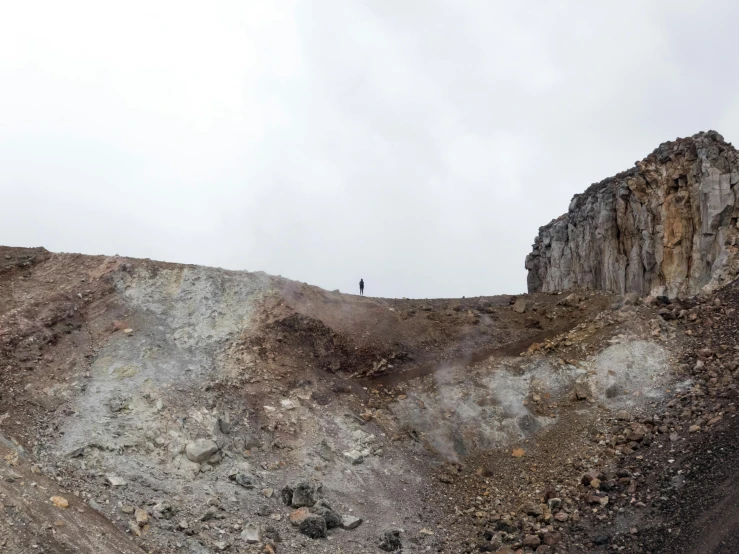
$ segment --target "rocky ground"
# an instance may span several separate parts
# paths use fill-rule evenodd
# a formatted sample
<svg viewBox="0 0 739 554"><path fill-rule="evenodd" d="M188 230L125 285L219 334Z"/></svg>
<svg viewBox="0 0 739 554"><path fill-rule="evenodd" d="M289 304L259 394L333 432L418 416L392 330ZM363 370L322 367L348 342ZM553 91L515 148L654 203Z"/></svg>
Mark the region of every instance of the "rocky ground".
<svg viewBox="0 0 739 554"><path fill-rule="evenodd" d="M0 429L4 461L0 459L0 545L10 552L393 552L733 552L734 506L734 396L739 350L734 338L738 292L733 284L710 296L683 302L584 291L440 300L377 299L332 292L260 273L237 272L116 257L51 254L42 249L0 248Z"/></svg>

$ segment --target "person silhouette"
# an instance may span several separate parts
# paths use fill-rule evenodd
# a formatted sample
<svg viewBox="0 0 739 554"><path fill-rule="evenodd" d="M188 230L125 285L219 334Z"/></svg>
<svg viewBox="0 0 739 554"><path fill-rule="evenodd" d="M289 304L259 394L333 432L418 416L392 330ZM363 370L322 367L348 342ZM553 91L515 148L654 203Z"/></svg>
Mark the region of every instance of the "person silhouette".
<svg viewBox="0 0 739 554"><path fill-rule="evenodd" d="M363 278L360 278L359 286L360 290L360 295L363 295L364 291L364 283Z"/></svg>

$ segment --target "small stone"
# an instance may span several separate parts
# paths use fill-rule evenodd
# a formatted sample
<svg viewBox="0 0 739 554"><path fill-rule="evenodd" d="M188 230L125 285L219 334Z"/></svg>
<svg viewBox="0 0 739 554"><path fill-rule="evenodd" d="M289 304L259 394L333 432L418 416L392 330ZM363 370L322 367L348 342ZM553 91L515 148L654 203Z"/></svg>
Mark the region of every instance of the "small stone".
<svg viewBox="0 0 739 554"><path fill-rule="evenodd" d="M262 504L257 508L256 513L257 515L262 516L269 516L272 512L268 505Z"/></svg>
<svg viewBox="0 0 739 554"><path fill-rule="evenodd" d="M272 498L272 497L274 493L274 489L272 488L266 488L262 490L262 494L267 498Z"/></svg>
<svg viewBox="0 0 739 554"><path fill-rule="evenodd" d="M302 519L298 525L298 531L312 539L325 538L327 534L327 529L326 522L323 517L315 514L308 513L308 515L302 518Z"/></svg>
<svg viewBox="0 0 739 554"><path fill-rule="evenodd" d="M250 544L256 544L262 541L260 526L254 524L247 524L242 531L241 535L241 539Z"/></svg>
<svg viewBox="0 0 739 554"><path fill-rule="evenodd" d="M216 507L212 506L210 506L203 515L202 517L201 515L200 521L204 521L203 522L212 520L212 519L216 518L218 511Z"/></svg>
<svg viewBox="0 0 739 554"><path fill-rule="evenodd" d="M135 521L130 521L129 524L129 529L135 536L139 537L143 534L142 533L141 529Z"/></svg>
<svg viewBox="0 0 739 554"><path fill-rule="evenodd" d="M693 433L697 432L701 430L701 427L698 425L691 425L688 430L689 433Z"/></svg>
<svg viewBox="0 0 739 554"><path fill-rule="evenodd" d="M573 393L576 400L585 400L591 396L592 396L592 390L589 382L585 380L580 380L575 383Z"/></svg>
<svg viewBox="0 0 739 554"><path fill-rule="evenodd" d="M130 505L124 505L121 507L121 511L126 514L133 514L135 511L135 507Z"/></svg>
<svg viewBox="0 0 739 554"><path fill-rule="evenodd" d="M126 481L120 477L113 474L106 474L106 480L110 486L115 487L121 487L126 485Z"/></svg>
<svg viewBox="0 0 739 554"><path fill-rule="evenodd" d="M549 510L552 511L561 507L562 501L560 498L550 498L547 503L548 505Z"/></svg>
<svg viewBox="0 0 739 554"><path fill-rule="evenodd" d="M291 525L298 526L302 522L304 518L311 514L307 507L303 507L291 512L289 517Z"/></svg>
<svg viewBox="0 0 739 554"><path fill-rule="evenodd" d="M281 400L281 405L283 409L287 410L291 410L295 409L295 405L293 401L288 399L285 399Z"/></svg>
<svg viewBox="0 0 739 554"><path fill-rule="evenodd" d="M351 515L345 515L341 517L341 526L343 529L350 530L356 529L363 521L362 519Z"/></svg>
<svg viewBox="0 0 739 554"><path fill-rule="evenodd" d="M522 541L522 545L527 547L536 548L542 543L537 535L526 535Z"/></svg>
<svg viewBox="0 0 739 554"><path fill-rule="evenodd" d="M254 489L256 485L256 478L250 474L242 473L237 473L233 478L236 483L243 487L247 489Z"/></svg>
<svg viewBox="0 0 739 554"><path fill-rule="evenodd" d="M64 497L58 496L53 496L50 500L57 508L64 509L69 507L69 503Z"/></svg>
<svg viewBox="0 0 739 554"><path fill-rule="evenodd" d="M341 526L341 518L330 506L325 500L321 499L316 502L316 504L311 508L311 512L321 516L325 520L327 529L332 529Z"/></svg>
<svg viewBox="0 0 739 554"><path fill-rule="evenodd" d="M400 550L402 547L402 543L400 538L401 532L396 529L392 529L384 531L380 537L379 548L382 550L389 552L394 552Z"/></svg>
<svg viewBox="0 0 739 554"><path fill-rule="evenodd" d="M343 453L344 458L348 461L353 465L357 465L362 463L364 461L364 457L361 452L356 450L352 450Z"/></svg>
<svg viewBox="0 0 739 554"><path fill-rule="evenodd" d="M218 418L218 426L221 433L225 434L229 434L231 430L231 425L229 417L226 415Z"/></svg>
<svg viewBox="0 0 739 554"><path fill-rule="evenodd" d="M292 488L292 492L290 505L296 508L313 506L318 499L318 491L321 486L316 486L307 481L301 481Z"/></svg>
<svg viewBox="0 0 739 554"><path fill-rule="evenodd" d="M214 441L207 439L197 439L196 441L189 443L186 447L186 456L191 462L198 463L204 463L214 454L218 451L218 446Z"/></svg>
<svg viewBox="0 0 739 554"><path fill-rule="evenodd" d="M280 535L277 529L270 525L264 525L261 529L262 541L270 541L274 543L278 543L282 540Z"/></svg>
<svg viewBox="0 0 739 554"><path fill-rule="evenodd" d="M608 544L610 540L608 536L604 535L598 535L600 536L596 536L593 540L594 544L595 544L599 546Z"/></svg>
<svg viewBox="0 0 739 554"><path fill-rule="evenodd" d="M525 454L525 450L522 448L514 448L512 451L512 456L518 458L523 457Z"/></svg>
<svg viewBox="0 0 739 554"><path fill-rule="evenodd" d="M135 509L135 517L136 523L140 526L138 527L143 527L149 520L149 516L146 510L140 509Z"/></svg>
<svg viewBox="0 0 739 554"><path fill-rule="evenodd" d="M536 517L543 515L544 512L540 505L533 503L531 503L524 506L523 511L528 515Z"/></svg>

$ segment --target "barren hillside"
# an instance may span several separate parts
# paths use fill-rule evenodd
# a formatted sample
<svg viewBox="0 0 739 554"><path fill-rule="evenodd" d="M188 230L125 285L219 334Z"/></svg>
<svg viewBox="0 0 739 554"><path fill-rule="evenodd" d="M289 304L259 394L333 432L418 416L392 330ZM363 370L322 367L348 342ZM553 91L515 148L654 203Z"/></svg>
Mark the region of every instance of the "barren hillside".
<svg viewBox="0 0 739 554"><path fill-rule="evenodd" d="M719 235L692 234L717 248L685 247L687 274L667 251L669 234L651 211L671 174L658 168L690 168L685 184L678 174L673 186L703 187L700 177L733 187L732 167L711 170L736 158L716 135L704 134L660 148L634 172L589 189L564 218L544 228L530 264L539 292L518 296L417 300L359 297L267 275L117 257L48 253L45 249L0 248L0 551L15 553L333 553L410 552L527 554L737 552L737 387L739 376L739 290L733 264L732 201L716 208L711 185L703 196ZM652 238L634 228L589 257L574 244L602 231L608 221L639 221L638 212L655 226ZM624 265L617 260L635 260L662 240L658 265ZM707 222L686 216L695 230ZM606 217L580 207L597 205Z"/></svg>
<svg viewBox="0 0 739 554"><path fill-rule="evenodd" d="M407 552L491 552L508 547L540 552L649 551L675 513L666 507L680 501L666 492L676 476L691 491L690 452L714 434L727 434L733 419L734 364L723 361L734 352L733 343L703 352L693 337L716 327L716 317L733 319L731 294L700 304L648 303L597 292L440 300L391 300L345 295L266 275L122 258L49 253L42 249L1 248L0 253L1 432L3 437L1 543L8 552L372 552L402 548Z"/></svg>

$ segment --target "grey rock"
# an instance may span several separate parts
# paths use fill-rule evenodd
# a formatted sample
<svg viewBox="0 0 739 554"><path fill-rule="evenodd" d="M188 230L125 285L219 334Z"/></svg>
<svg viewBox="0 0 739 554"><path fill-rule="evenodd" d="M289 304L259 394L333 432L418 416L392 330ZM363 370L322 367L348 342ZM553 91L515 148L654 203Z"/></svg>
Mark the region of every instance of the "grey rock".
<svg viewBox="0 0 739 554"><path fill-rule="evenodd" d="M580 379L575 383L574 388L574 394L577 400L585 400L592 396L593 392L590 383L585 379Z"/></svg>
<svg viewBox="0 0 739 554"><path fill-rule="evenodd" d="M123 410L127 408L131 400L127 397L119 396L114 396L108 400L108 405L111 411L115 413Z"/></svg>
<svg viewBox="0 0 739 554"><path fill-rule="evenodd" d="M357 450L352 450L343 453L344 458L348 461L353 465L361 464L364 460L364 455Z"/></svg>
<svg viewBox="0 0 739 554"><path fill-rule="evenodd" d="M292 488L292 495L290 505L295 508L306 507L311 507L317 503L318 495L320 489L320 485L314 484L307 481L301 481Z"/></svg>
<svg viewBox="0 0 739 554"><path fill-rule="evenodd" d="M332 462L335 458L335 454L333 450L326 440L327 439L323 439L316 449L316 453L323 459L328 462Z"/></svg>
<svg viewBox="0 0 739 554"><path fill-rule="evenodd" d="M228 414L225 414L218 418L218 427L221 433L225 434L229 434L231 430L230 418Z"/></svg>
<svg viewBox="0 0 739 554"><path fill-rule="evenodd" d="M320 498L311 509L311 512L322 516L326 523L327 528L330 529L340 527L342 523L342 519L340 515L333 511L330 505L324 500Z"/></svg>
<svg viewBox="0 0 739 554"><path fill-rule="evenodd" d="M325 538L327 534L327 527L325 519L319 515L313 514L309 514L299 523L298 528L301 533L313 539L321 538Z"/></svg>
<svg viewBox="0 0 739 554"><path fill-rule="evenodd" d="M351 515L344 515L341 519L341 526L343 529L350 530L356 529L362 522L362 519Z"/></svg>
<svg viewBox="0 0 739 554"><path fill-rule="evenodd" d="M235 482L245 488L250 489L254 489L257 484L257 479L252 475L244 473L237 473L233 478Z"/></svg>
<svg viewBox="0 0 739 554"><path fill-rule="evenodd" d="M251 523L244 526L241 535L241 539L250 544L256 544L262 541L262 534L259 525Z"/></svg>
<svg viewBox="0 0 739 554"><path fill-rule="evenodd" d="M394 552L399 550L402 548L402 544L400 536L401 532L396 529L391 529L383 532L380 537L380 541L378 545L380 549L389 552Z"/></svg>
<svg viewBox="0 0 739 554"><path fill-rule="evenodd" d="M185 452L187 457L191 462L200 463L205 463L214 454L218 451L218 446L214 441L207 439L198 439L187 444Z"/></svg>
<svg viewBox="0 0 739 554"><path fill-rule="evenodd" d="M106 474L105 477L108 484L112 487L121 487L126 485L126 481L122 478L116 475L112 474Z"/></svg>
<svg viewBox="0 0 739 554"><path fill-rule="evenodd" d="M278 530L274 526L270 525L264 525L261 530L262 534L262 540L269 541L274 543L278 543L282 540Z"/></svg>
<svg viewBox="0 0 739 554"><path fill-rule="evenodd" d="M250 435L245 437L244 438L244 448L247 450L263 448L264 443L260 438L256 437Z"/></svg>
<svg viewBox="0 0 739 554"><path fill-rule="evenodd" d="M540 228L531 252L526 259L529 292L549 292L573 289L594 289L648 296L692 296L704 290L710 291L733 280L739 272L739 230L734 223L739 213L739 200L732 186L739 178L739 153L716 132L709 131L662 145L633 168L589 187L585 192L574 196L567 213Z"/></svg>
<svg viewBox="0 0 739 554"><path fill-rule="evenodd" d="M528 304L526 298L522 297L517 297L513 305L513 310L518 313L525 313L528 308Z"/></svg>
<svg viewBox="0 0 739 554"><path fill-rule="evenodd" d="M286 485L281 489L280 493L280 497L284 504L288 506L292 505L293 487Z"/></svg>

